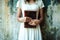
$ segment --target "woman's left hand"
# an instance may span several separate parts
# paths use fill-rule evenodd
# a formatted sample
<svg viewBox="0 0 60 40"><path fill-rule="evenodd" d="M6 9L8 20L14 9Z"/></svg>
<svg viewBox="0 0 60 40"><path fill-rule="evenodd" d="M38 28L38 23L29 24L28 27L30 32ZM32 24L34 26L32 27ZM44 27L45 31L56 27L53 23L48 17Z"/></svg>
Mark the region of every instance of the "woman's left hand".
<svg viewBox="0 0 60 40"><path fill-rule="evenodd" d="M36 19L34 19L35 24L38 25L40 22L40 20Z"/></svg>
<svg viewBox="0 0 60 40"><path fill-rule="evenodd" d="M40 20L36 19L34 19L30 21L29 24L30 25L35 26L39 24L40 22Z"/></svg>

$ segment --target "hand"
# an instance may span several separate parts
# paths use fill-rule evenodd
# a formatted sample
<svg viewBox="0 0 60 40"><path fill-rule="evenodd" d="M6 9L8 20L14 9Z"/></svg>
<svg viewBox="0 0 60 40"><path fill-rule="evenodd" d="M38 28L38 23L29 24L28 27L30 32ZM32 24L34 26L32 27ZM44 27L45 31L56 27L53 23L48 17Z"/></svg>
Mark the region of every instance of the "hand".
<svg viewBox="0 0 60 40"><path fill-rule="evenodd" d="M40 20L36 19L34 19L30 21L29 24L30 25L35 26L39 24L40 22Z"/></svg>
<svg viewBox="0 0 60 40"><path fill-rule="evenodd" d="M35 20L31 20L28 24L34 26L36 26L35 22L33 21Z"/></svg>
<svg viewBox="0 0 60 40"><path fill-rule="evenodd" d="M32 19L33 18L27 17L26 18L26 22L30 22Z"/></svg>
<svg viewBox="0 0 60 40"><path fill-rule="evenodd" d="M35 24L38 25L40 22L40 20L36 19L34 19Z"/></svg>
<svg viewBox="0 0 60 40"><path fill-rule="evenodd" d="M20 22L30 22L32 19L29 17L22 17L18 19Z"/></svg>

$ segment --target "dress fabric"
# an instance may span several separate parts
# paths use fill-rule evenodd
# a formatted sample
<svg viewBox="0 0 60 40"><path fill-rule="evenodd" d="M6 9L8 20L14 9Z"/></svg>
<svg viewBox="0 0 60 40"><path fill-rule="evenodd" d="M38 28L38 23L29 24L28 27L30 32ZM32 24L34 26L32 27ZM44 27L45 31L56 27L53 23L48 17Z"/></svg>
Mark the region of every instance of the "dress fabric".
<svg viewBox="0 0 60 40"><path fill-rule="evenodd" d="M24 22L21 22L20 24L20 28L18 38L18 40L42 40L41 30L40 29L40 25L36 25L38 26L35 28L24 28ZM18 0L17 5L18 8L19 6L22 10L22 17L24 17L24 10L27 10L36 11L40 8L38 7L43 8L44 6L42 3L44 2L40 2L40 5L35 4L37 3L30 4L26 4L24 3L25 4L21 3L24 5L20 5ZM41 4L42 4L42 5L41 6Z"/></svg>

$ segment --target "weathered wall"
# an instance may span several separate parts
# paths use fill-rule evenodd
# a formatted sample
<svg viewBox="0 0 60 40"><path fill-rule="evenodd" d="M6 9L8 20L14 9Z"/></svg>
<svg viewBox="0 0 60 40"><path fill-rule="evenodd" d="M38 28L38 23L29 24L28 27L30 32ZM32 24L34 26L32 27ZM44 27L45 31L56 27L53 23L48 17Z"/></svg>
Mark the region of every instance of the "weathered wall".
<svg viewBox="0 0 60 40"><path fill-rule="evenodd" d="M17 0L0 0L0 10L1 8L0 13L0 40L17 40L18 38L18 34L20 25L18 24L21 24L17 21L16 16L16 11L17 13L16 8L16 4ZM59 37L60 37L59 33L60 33L59 27L60 29L60 5L59 0L58 1L56 0L51 1L53 0L43 0L43 1L45 5L45 9L44 7L45 11L44 13L45 15L45 24L43 28L42 27L43 31L43 34L42 32L44 40L60 40ZM46 2L47 2L47 3L46 4ZM44 27L45 27L45 28L44 29Z"/></svg>

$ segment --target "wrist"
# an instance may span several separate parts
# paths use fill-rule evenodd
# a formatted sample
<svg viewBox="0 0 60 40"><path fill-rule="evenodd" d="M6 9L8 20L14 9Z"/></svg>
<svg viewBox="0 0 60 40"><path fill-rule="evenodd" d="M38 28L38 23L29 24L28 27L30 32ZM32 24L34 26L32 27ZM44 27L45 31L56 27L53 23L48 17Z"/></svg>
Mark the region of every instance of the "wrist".
<svg viewBox="0 0 60 40"><path fill-rule="evenodd" d="M20 22L25 22L26 21L26 17L22 17L20 18L19 19Z"/></svg>

